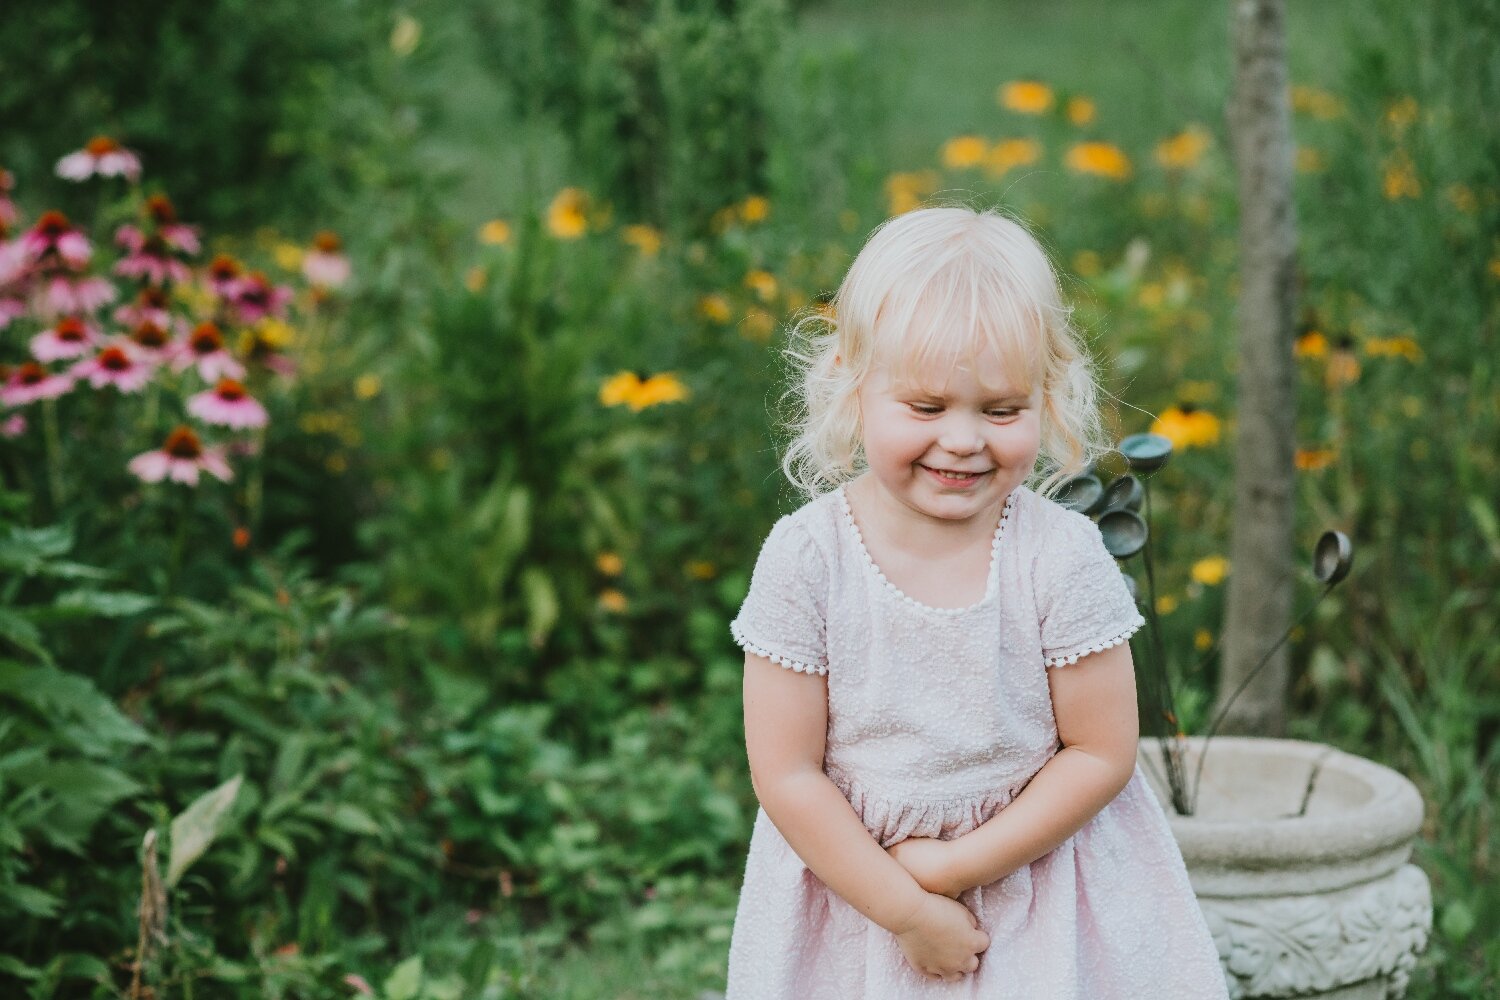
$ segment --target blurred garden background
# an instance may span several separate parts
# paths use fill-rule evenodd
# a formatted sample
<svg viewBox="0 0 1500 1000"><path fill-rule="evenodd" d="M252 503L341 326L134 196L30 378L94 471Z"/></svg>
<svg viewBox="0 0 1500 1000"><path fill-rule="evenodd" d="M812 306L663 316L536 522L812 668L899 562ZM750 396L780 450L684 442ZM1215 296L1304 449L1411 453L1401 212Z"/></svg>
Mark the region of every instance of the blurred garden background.
<svg viewBox="0 0 1500 1000"><path fill-rule="evenodd" d="M1189 733L1202 731L1216 676L1193 669L1219 632L1228 565L1237 209L1224 114L1230 74L1228 4L685 0L331 2L163 0L149 10L71 0L12 0L0 48L0 983L4 997L511 998L685 1000L721 986L753 811L740 716L741 655L727 632L769 525L801 502L779 476L776 425L787 323L824 302L870 228L930 197L1008 206L1039 228L1104 367L1118 434L1155 429L1177 442L1158 511L1158 602ZM1424 998L1500 995L1500 687L1496 336L1500 281L1500 2L1356 0L1289 5L1300 251L1297 538L1340 528L1358 548L1353 576L1293 636L1290 735L1326 741L1400 769L1421 787L1428 818L1414 858L1433 880L1436 926L1409 995Z"/></svg>

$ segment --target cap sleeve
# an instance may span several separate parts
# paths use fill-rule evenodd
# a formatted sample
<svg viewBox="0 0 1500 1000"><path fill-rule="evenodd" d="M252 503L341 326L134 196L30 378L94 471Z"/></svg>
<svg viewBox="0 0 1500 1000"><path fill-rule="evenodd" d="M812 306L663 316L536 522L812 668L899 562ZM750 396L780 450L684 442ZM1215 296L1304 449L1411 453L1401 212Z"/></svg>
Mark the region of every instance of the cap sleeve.
<svg viewBox="0 0 1500 1000"><path fill-rule="evenodd" d="M758 654L793 670L826 675L828 671L825 640L828 570L806 527L792 521L790 514L778 520L765 540L753 570L749 591L730 627L735 642L747 651Z"/></svg>
<svg viewBox="0 0 1500 1000"><path fill-rule="evenodd" d="M1125 642L1145 621L1137 609L1114 557L1107 552L1097 525L1085 515L1064 509L1054 534L1040 554L1037 591L1044 662L1048 668L1074 663L1084 656Z"/></svg>

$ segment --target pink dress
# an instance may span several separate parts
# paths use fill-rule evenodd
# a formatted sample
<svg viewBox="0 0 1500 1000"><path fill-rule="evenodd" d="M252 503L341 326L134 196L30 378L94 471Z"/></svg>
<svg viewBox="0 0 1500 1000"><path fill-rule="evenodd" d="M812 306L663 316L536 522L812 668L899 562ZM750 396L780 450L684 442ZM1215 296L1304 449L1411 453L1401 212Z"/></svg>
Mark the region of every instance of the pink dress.
<svg viewBox="0 0 1500 1000"><path fill-rule="evenodd" d="M824 769L882 848L912 836L954 839L980 826L1011 802L1060 747L1045 672L1126 640L1143 622L1094 523L1023 486L1011 492L994 535L986 594L969 608L940 609L915 601L887 581L866 550L841 486L777 521L761 549L744 603L730 628L737 643L790 669L827 675L829 709ZM1138 768L1123 791L1073 836L1050 853L996 882L971 888L959 896L992 940L976 971L951 984L913 971L892 934L854 909L807 868L761 808L756 815L730 946L726 1000L1137 1000L1212 1000L1228 997L1224 973L1162 809Z"/></svg>

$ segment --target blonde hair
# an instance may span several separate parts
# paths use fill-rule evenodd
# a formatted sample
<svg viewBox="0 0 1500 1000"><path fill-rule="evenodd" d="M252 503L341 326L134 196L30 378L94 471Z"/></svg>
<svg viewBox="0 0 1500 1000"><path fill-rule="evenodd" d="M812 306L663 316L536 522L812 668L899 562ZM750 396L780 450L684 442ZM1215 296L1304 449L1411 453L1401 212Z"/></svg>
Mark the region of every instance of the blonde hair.
<svg viewBox="0 0 1500 1000"><path fill-rule="evenodd" d="M861 474L864 460L858 389L881 359L891 359L902 376L963 357L973 358L986 346L995 351L1018 390L1026 394L1041 384L1041 438L1038 464L1046 468L1035 488L1046 495L1109 451L1099 414L1097 377L1045 251L1022 224L995 209L975 210L965 206L936 206L914 210L887 220L874 230L851 265L828 310L808 312L793 325L785 354L793 370L792 385L782 398L793 397L795 411L787 423L794 434L780 463L790 482L812 499Z"/></svg>

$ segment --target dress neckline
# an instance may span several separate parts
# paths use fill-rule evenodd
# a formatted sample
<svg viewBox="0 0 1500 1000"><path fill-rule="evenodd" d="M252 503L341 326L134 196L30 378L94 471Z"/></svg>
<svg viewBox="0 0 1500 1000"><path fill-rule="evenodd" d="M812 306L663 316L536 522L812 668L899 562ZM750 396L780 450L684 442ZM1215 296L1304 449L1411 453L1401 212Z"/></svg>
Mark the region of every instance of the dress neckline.
<svg viewBox="0 0 1500 1000"><path fill-rule="evenodd" d="M841 509L841 519L847 526L868 570L891 594L908 604L925 612L946 616L957 616L986 607L994 600L998 592L998 556L1007 523L1010 517L1019 489L1013 489L1005 500L1000 518L992 538L989 564L984 595L978 602L959 608L936 607L917 600L904 592L888 579L870 554L860 529L852 514L852 509L846 494L847 483L841 483L835 490Z"/></svg>

